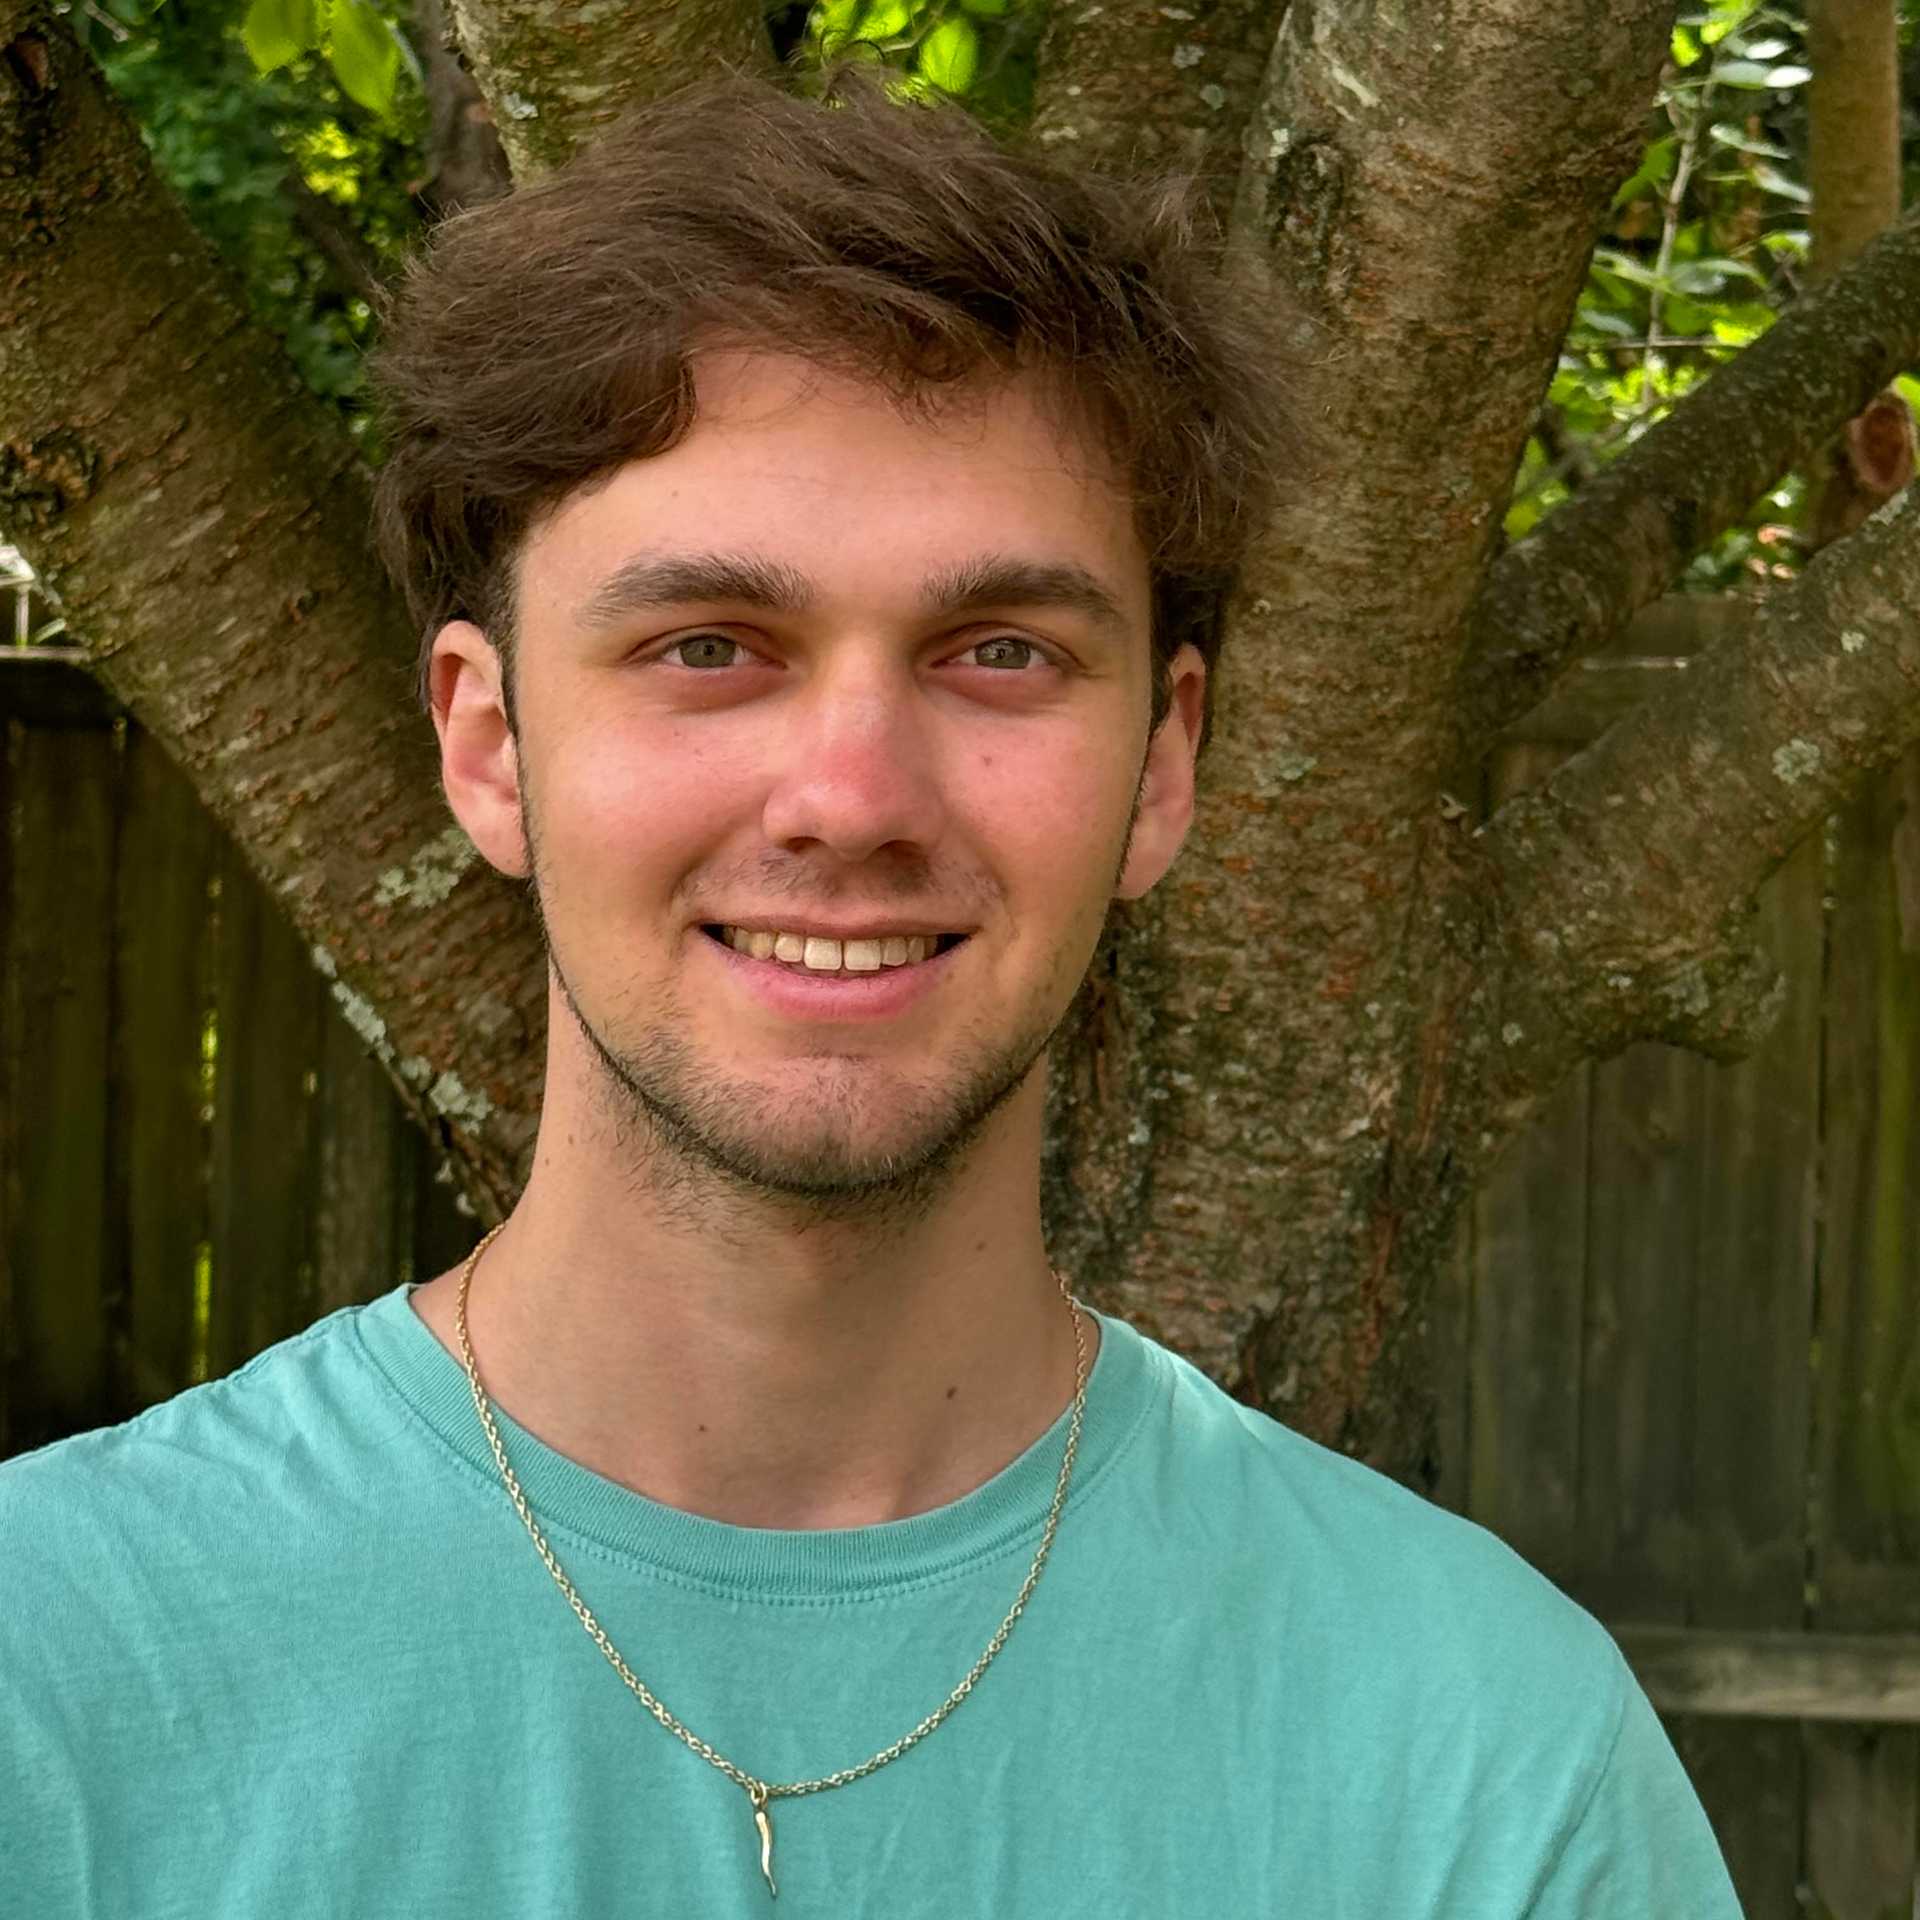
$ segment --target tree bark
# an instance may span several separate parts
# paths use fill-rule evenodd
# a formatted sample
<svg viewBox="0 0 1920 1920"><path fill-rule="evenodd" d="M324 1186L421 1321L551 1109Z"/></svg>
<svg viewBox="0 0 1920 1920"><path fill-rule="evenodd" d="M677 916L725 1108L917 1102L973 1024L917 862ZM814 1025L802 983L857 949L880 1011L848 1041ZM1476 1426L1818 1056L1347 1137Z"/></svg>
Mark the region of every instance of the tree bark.
<svg viewBox="0 0 1920 1920"><path fill-rule="evenodd" d="M1807 16L1809 62L1815 75L1809 91L1809 177L1813 193L1812 264L1816 277L1825 280L1858 256L1879 232L1898 217L1901 199L1900 87L1897 7L1894 0L1810 0Z"/></svg>
<svg viewBox="0 0 1920 1920"><path fill-rule="evenodd" d="M1506 1128L1585 1057L1604 1057L1641 1038L1665 1040L1720 1058L1741 1058L1772 1025L1783 983L1745 936L1756 891L1795 847L1920 732L1920 507L1909 490L1885 507L1845 544L1816 559L1796 587L1762 601L1751 621L1691 664L1677 692L1638 707L1540 785L1519 795L1473 836L1493 865L1484 887L1500 904L1505 953L1498 1106Z"/></svg>
<svg viewBox="0 0 1920 1920"><path fill-rule="evenodd" d="M366 474L338 416L303 390L272 338L246 321L237 289L153 175L144 144L49 4L0 0L0 259L0 523L31 558L97 673L169 750L310 942L348 1019L389 1067L413 1112L451 1147L482 1210L498 1210L517 1188L531 1144L544 1013L544 965L525 899L483 865L451 822L438 788L429 730L408 699L415 635L368 551Z"/></svg>
<svg viewBox="0 0 1920 1920"><path fill-rule="evenodd" d="M1235 235L1304 317L1290 380L1322 447L1257 550L1231 626L1197 826L1169 881L1104 950L1079 1028L1084 1051L1057 1075L1049 1218L1065 1264L1100 1278L1098 1296L1279 1417L1401 1472L1429 1456L1416 1322L1426 1275L1449 1239L1460 1190L1436 1125L1464 1011L1430 992L1432 951L1452 938L1453 884L1426 900L1436 859L1447 869L1437 785L1448 760L1462 623L1498 532L1498 511L1572 313L1601 210L1636 154L1667 44L1670 8L1655 0L1595 12L1476 0L1412 15L1325 1L1289 10L1244 134ZM1512 218L1513 182L1527 182L1527 220ZM1132 117L1154 110L1146 75Z"/></svg>
<svg viewBox="0 0 1920 1920"><path fill-rule="evenodd" d="M1473 609L1460 691L1460 737L1469 756L1544 698L1567 668L1621 631L1634 614L1668 588L1692 554L1733 525L1780 475L1809 458L1901 369L1920 358L1920 215L1884 232L1836 280L1798 300L1766 334L1691 393L1635 444L1496 562Z"/></svg>
<svg viewBox="0 0 1920 1920"><path fill-rule="evenodd" d="M656 0L650 5L608 0L451 0L458 35L491 112L516 180L524 180L555 165L634 105L684 83L717 63L771 68L772 53L759 0Z"/></svg>
<svg viewBox="0 0 1920 1920"><path fill-rule="evenodd" d="M1199 178L1218 219L1226 225L1238 187L1243 132L1259 88L1285 0L1195 0L1192 6L1149 5L1148 0L1057 0L1047 18L1029 138L1092 168L1188 172Z"/></svg>

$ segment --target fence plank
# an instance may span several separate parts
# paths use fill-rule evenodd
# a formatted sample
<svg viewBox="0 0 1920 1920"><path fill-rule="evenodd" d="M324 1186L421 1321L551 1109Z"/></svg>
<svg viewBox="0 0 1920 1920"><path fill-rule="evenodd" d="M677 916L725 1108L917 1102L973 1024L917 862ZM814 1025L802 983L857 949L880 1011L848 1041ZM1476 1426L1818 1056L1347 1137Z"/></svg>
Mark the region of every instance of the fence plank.
<svg viewBox="0 0 1920 1920"><path fill-rule="evenodd" d="M1684 1622L1692 1519L1689 1450L1693 1404L1694 1247L1699 1227L1706 1064L1679 1049L1643 1042L1595 1068L1588 1167L1587 1302L1578 1386L1581 1435L1579 1501L1581 1556L1575 1580L1581 1601L1603 1616Z"/></svg>
<svg viewBox="0 0 1920 1920"><path fill-rule="evenodd" d="M1920 956L1902 951L1890 846L1899 797L1884 776L1834 824L1830 895L1826 1070L1826 1218L1820 1262L1815 1534L1816 1622L1827 1630L1911 1631L1920 1626ZM1920 1733L1905 1727L1869 1732L1810 1726L1802 1731L1808 1771L1807 1867L1813 1898L1841 1920L1859 1920L1911 1909L1916 1883L1916 1803L1920 1801Z"/></svg>
<svg viewBox="0 0 1920 1920"><path fill-rule="evenodd" d="M196 1255L209 1230L208 1133L202 1111L202 1023L208 995L209 882L217 860L218 834L188 783L149 734L130 728L125 747L125 810L117 885L116 937L119 951L114 1012L118 1099L115 1118L116 1155L125 1197L125 1265L130 1296L121 1368L121 1410L128 1415L184 1389L193 1378Z"/></svg>
<svg viewBox="0 0 1920 1920"><path fill-rule="evenodd" d="M1836 833L1828 1007L1828 1222L1822 1261L1821 1361L1823 1449L1819 1584L1822 1615L1881 1629L1920 1628L1920 955L1903 952L1889 846L1898 803L1882 779L1863 804L1840 818Z"/></svg>
<svg viewBox="0 0 1920 1920"><path fill-rule="evenodd" d="M1690 1618L1706 1628L1798 1628L1803 1622L1811 1404L1810 1364L1819 1137L1823 850L1818 834L1788 861L1762 891L1754 933L1785 970L1787 997L1780 1019L1751 1058L1730 1067L1704 1067L1703 1179L1696 1253L1694 1417L1688 1461L1694 1511ZM1801 1920L1802 1841L1797 1816L1804 1789L1801 1731L1790 1718L1760 1723L1697 1722L1676 1735L1724 1849L1749 1920Z"/></svg>
<svg viewBox="0 0 1920 1920"><path fill-rule="evenodd" d="M209 1363L213 1374L224 1373L274 1342L301 1330L314 1319L313 1209L316 1162L315 1103L325 1010L324 986L287 920L227 843L221 851L213 985L218 1048L213 1139L212 1276Z"/></svg>
<svg viewBox="0 0 1920 1920"><path fill-rule="evenodd" d="M39 1093L16 1127L9 1260L12 1276L10 1383L12 1445L23 1450L92 1424L112 1389L112 1285L108 1217L109 1020L114 846L119 789L113 732L85 727L34 727L20 732L13 753L12 880L5 969L12 999L13 1085Z"/></svg>
<svg viewBox="0 0 1920 1920"><path fill-rule="evenodd" d="M1469 1499L1469 1374L1472 1334L1472 1300L1476 1261L1474 1241L1475 1208L1462 1206L1451 1250L1437 1277L1428 1308L1425 1344L1428 1378L1434 1398L1436 1463L1429 1498L1452 1511L1466 1513Z"/></svg>
<svg viewBox="0 0 1920 1920"><path fill-rule="evenodd" d="M1582 1064L1544 1105L1533 1126L1511 1144L1476 1197L1470 1377L1468 1511L1548 1576L1565 1586L1580 1562L1577 1498L1579 1474L1579 1376L1587 1255L1585 1174L1593 1068ZM1566 756L1559 747L1509 747L1493 757L1489 798L1494 806L1543 777Z"/></svg>
<svg viewBox="0 0 1920 1920"><path fill-rule="evenodd" d="M14 718L0 791L28 796L0 852L0 892L9 929L0 1054L0 1454L119 1419L244 1360L327 1311L447 1267L470 1249L478 1228L442 1172L440 1150L412 1125L377 1067L334 1013L295 936L162 753L74 663L35 658L0 677L0 714ZM219 1047L209 1124L200 1070L203 1008L212 1007ZM218 1276L206 1321L196 1324L195 1257L210 1246ZM28 1293L18 1275L47 1267L48 1244L57 1243L61 1272ZM126 727L125 820L114 762L116 724ZM20 893L9 870L17 835L33 845ZM81 1160L50 1200L49 1177ZM208 879L223 909L208 913Z"/></svg>
<svg viewBox="0 0 1920 1920"><path fill-rule="evenodd" d="M1794 1629L1745 1631L1628 1624L1614 1626L1615 1636L1653 1703L1664 1712L1775 1719L1792 1718L1920 1725L1920 1635L1825 1634Z"/></svg>
<svg viewBox="0 0 1920 1920"><path fill-rule="evenodd" d="M1788 860L1763 891L1754 934L1783 967L1787 997L1778 1023L1750 1058L1734 1066L1707 1069L1701 1232L1697 1252L1697 1417L1691 1464L1700 1524L1691 1582L1700 1624L1751 1627L1798 1626L1803 1617L1812 1382L1810 1364L1819 1161L1823 851L1818 835Z"/></svg>
<svg viewBox="0 0 1920 1920"><path fill-rule="evenodd" d="M411 1208L405 1186L418 1176L402 1136L412 1130L386 1074L335 1008L329 1008L324 1023L318 1099L319 1146L314 1241L316 1315L371 1299L399 1283L411 1226Z"/></svg>
<svg viewBox="0 0 1920 1920"><path fill-rule="evenodd" d="M1809 1910L1815 1920L1907 1920L1915 1910L1915 1728L1809 1723L1802 1728L1808 1763L1807 1797Z"/></svg>
<svg viewBox="0 0 1920 1920"><path fill-rule="evenodd" d="M407 1276L422 1283L455 1266L470 1253L480 1234L479 1223L453 1182L441 1147L416 1127L408 1127L406 1149L414 1172L408 1186L412 1196L411 1261Z"/></svg>

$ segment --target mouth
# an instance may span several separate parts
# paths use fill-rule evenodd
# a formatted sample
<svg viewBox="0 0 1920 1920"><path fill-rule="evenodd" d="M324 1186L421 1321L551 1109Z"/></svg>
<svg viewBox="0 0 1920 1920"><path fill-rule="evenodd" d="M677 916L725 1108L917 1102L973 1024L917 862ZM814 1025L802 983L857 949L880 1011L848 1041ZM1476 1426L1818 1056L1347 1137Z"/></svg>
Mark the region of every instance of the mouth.
<svg viewBox="0 0 1920 1920"><path fill-rule="evenodd" d="M876 935L862 938L833 938L799 931L743 927L728 923L705 923L700 931L710 939L749 958L773 962L794 973L844 977L911 969L958 948L968 936L961 932Z"/></svg>

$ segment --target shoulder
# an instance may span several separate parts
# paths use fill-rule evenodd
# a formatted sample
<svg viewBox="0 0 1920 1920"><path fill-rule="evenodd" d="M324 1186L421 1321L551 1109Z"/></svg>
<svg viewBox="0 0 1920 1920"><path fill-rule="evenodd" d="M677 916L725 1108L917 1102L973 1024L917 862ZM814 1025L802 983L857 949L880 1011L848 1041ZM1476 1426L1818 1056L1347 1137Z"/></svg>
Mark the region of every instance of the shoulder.
<svg viewBox="0 0 1920 1920"><path fill-rule="evenodd" d="M1173 1527L1212 1537L1233 1585L1266 1598L1260 1617L1287 1659L1321 1660L1348 1678L1356 1711L1373 1701L1386 1716L1420 1707L1449 1713L1462 1700L1517 1727L1549 1724L1600 1757L1617 1731L1633 1681L1615 1644L1600 1623L1487 1529L1437 1505L1363 1463L1326 1447L1231 1397L1184 1359L1155 1346L1171 1381L1161 1414L1169 1483L1161 1503Z"/></svg>
<svg viewBox="0 0 1920 1920"><path fill-rule="evenodd" d="M367 1368L351 1332L355 1308L335 1312L220 1379L190 1388L119 1424L86 1431L0 1463L0 1534L10 1545L0 1569L0 1603L80 1591L102 1574L185 1563L203 1566L233 1554L237 1540L264 1537L276 1510L293 1510L340 1474L339 1450L350 1442L340 1413L368 1393Z"/></svg>

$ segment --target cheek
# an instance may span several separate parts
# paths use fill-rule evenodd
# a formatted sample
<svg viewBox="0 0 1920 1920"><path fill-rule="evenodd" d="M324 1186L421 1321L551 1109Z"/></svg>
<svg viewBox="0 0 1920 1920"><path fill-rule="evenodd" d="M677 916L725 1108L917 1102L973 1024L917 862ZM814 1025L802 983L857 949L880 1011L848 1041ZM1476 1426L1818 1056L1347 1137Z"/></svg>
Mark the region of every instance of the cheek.
<svg viewBox="0 0 1920 1920"><path fill-rule="evenodd" d="M971 824L982 845L996 850L1007 878L1032 900L1044 894L1059 911L1080 896L1103 891L1110 877L1102 863L1116 858L1132 799L1130 769L1117 766L1112 756L1055 736L1027 747L987 749L969 761L962 791L953 796L955 815Z"/></svg>
<svg viewBox="0 0 1920 1920"><path fill-rule="evenodd" d="M564 858L568 872L621 873L631 880L652 871L672 871L699 856L739 813L738 797L746 778L736 761L680 750L630 729L577 729L553 744L532 787L539 838L549 868Z"/></svg>

